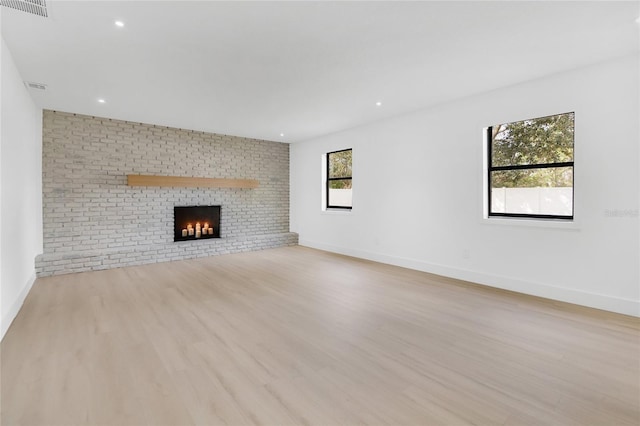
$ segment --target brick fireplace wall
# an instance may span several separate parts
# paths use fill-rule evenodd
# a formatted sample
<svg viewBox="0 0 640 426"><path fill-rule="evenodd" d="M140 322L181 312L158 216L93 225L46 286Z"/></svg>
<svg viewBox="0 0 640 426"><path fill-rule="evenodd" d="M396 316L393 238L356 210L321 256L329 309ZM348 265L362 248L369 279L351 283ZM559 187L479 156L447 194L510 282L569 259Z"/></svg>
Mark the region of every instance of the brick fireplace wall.
<svg viewBox="0 0 640 426"><path fill-rule="evenodd" d="M43 199L44 253L36 259L36 270L39 276L94 270L255 250L297 244L298 235L289 231L289 148L288 144L65 113L44 110L43 121ZM173 209L175 205L221 205L221 238L186 242L173 242ZM257 179L260 187L253 189L128 187L126 174Z"/></svg>

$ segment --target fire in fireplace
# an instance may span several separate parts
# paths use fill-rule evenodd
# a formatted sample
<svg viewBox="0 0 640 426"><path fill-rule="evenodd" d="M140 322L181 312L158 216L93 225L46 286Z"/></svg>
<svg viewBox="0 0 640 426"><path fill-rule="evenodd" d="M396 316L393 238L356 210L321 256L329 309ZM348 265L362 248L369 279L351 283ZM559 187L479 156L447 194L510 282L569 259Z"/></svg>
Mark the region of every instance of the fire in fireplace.
<svg viewBox="0 0 640 426"><path fill-rule="evenodd" d="M184 241L214 238L220 238L220 206L174 206L174 241Z"/></svg>

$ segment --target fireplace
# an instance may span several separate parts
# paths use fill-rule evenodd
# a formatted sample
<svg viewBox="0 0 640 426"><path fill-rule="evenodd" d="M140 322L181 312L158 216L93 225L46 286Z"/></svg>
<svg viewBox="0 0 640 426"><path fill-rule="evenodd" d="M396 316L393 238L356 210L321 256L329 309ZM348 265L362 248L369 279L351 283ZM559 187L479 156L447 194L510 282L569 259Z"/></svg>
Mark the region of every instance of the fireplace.
<svg viewBox="0 0 640 426"><path fill-rule="evenodd" d="M213 238L220 238L220 206L174 206L174 241L185 241L206 239Z"/></svg>

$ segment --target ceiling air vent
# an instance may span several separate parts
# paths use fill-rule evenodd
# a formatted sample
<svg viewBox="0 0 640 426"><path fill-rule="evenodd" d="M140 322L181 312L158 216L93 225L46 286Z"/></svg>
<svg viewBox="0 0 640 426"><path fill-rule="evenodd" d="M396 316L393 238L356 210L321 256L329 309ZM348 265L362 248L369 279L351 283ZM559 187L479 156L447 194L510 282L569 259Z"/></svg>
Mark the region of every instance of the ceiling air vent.
<svg viewBox="0 0 640 426"><path fill-rule="evenodd" d="M46 90L46 85L41 83L31 82L25 82L25 85L29 88L39 90Z"/></svg>
<svg viewBox="0 0 640 426"><path fill-rule="evenodd" d="M0 5L43 17L47 17L46 0L0 0Z"/></svg>

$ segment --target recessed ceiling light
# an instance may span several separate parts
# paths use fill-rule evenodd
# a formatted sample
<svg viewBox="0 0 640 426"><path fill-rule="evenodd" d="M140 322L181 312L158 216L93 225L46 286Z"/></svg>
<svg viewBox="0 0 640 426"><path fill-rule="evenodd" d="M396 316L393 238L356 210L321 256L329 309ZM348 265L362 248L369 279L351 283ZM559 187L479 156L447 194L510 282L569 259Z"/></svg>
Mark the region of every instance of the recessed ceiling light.
<svg viewBox="0 0 640 426"><path fill-rule="evenodd" d="M640 17L639 17L634 21L639 24L640 24Z"/></svg>
<svg viewBox="0 0 640 426"><path fill-rule="evenodd" d="M381 106L382 104L382 102L378 101L377 103L376 101L376 106Z"/></svg>
<svg viewBox="0 0 640 426"><path fill-rule="evenodd" d="M106 102L105 99L101 98L100 98L96 101L99 103L104 103Z"/></svg>
<svg viewBox="0 0 640 426"><path fill-rule="evenodd" d="M284 137L284 133L280 133L280 136L283 137Z"/></svg>
<svg viewBox="0 0 640 426"><path fill-rule="evenodd" d="M118 27L124 27L124 22L119 20L117 20L113 23Z"/></svg>

